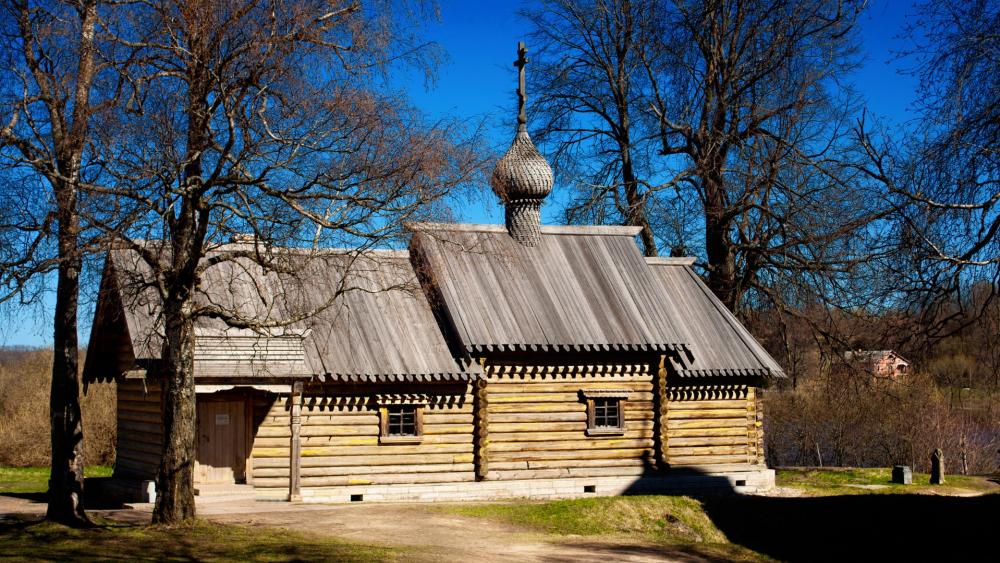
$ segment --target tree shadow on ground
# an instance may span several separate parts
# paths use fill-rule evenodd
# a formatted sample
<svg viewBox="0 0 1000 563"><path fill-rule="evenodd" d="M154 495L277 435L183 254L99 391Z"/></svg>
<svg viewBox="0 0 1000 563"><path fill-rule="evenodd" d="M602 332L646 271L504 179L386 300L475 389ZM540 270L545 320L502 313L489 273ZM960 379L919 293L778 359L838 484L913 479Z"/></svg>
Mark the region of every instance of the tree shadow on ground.
<svg viewBox="0 0 1000 563"><path fill-rule="evenodd" d="M84 506L89 510L105 510L122 508L122 503L118 500L106 494L105 483L112 479L109 477L101 477L97 478L87 478L85 483L84 492ZM43 505L48 503L48 496L47 492L8 492L0 493L1 496L26 500Z"/></svg>
<svg viewBox="0 0 1000 563"><path fill-rule="evenodd" d="M733 542L782 561L866 561L870 560L955 561L996 560L997 517L1000 513L1000 495L996 494L970 498L909 494L867 494L845 496L782 498L743 496L704 498L704 506L713 522Z"/></svg>
<svg viewBox="0 0 1000 563"><path fill-rule="evenodd" d="M756 557L736 549L726 549L720 546L691 543L687 544L639 544L619 543L611 541L590 541L573 539L572 546L577 549L563 555L548 555L538 558L546 563L609 562L626 560L647 561L668 561L676 563L722 563L751 560L756 561ZM587 552L587 557L580 557L580 550Z"/></svg>
<svg viewBox="0 0 1000 563"><path fill-rule="evenodd" d="M0 558L10 557L28 561L165 561L377 561L398 559L392 550L374 546L347 543L281 530L261 530L213 524L200 521L190 525L164 526L145 526L102 520L95 528L75 529L42 521L40 516L11 516L0 520Z"/></svg>

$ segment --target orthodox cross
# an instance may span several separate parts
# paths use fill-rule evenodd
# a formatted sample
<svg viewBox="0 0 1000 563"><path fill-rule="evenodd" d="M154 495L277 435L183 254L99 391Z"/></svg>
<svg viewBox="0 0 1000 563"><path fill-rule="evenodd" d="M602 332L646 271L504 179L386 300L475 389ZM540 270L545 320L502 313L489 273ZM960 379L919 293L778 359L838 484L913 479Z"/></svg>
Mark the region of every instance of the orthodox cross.
<svg viewBox="0 0 1000 563"><path fill-rule="evenodd" d="M523 41L518 43L518 58L513 64L518 67L519 79L519 86L517 91L518 97L518 131L525 131L527 122L526 113L526 102L525 67L528 61L526 56L527 50Z"/></svg>

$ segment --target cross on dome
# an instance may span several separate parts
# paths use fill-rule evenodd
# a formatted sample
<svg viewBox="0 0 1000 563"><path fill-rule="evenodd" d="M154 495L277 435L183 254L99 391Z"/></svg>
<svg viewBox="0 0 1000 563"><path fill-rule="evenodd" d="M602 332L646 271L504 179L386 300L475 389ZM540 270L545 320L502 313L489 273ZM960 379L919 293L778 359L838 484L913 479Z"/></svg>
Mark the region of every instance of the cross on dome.
<svg viewBox="0 0 1000 563"><path fill-rule="evenodd" d="M518 67L519 81L519 85L517 90L518 100L518 131L526 130L527 117L526 116L526 105L527 99L526 90L525 67L528 62L526 55L528 52L523 41L518 43L518 58L513 64Z"/></svg>
<svg viewBox="0 0 1000 563"><path fill-rule="evenodd" d="M550 166L533 144L527 131L525 67L528 61L524 42L518 42L518 59L513 63L518 69L518 104L517 131L509 149L496 165L491 180L493 190L505 205L505 221L510 237L526 246L536 246L540 240L540 206L553 187L553 175Z"/></svg>

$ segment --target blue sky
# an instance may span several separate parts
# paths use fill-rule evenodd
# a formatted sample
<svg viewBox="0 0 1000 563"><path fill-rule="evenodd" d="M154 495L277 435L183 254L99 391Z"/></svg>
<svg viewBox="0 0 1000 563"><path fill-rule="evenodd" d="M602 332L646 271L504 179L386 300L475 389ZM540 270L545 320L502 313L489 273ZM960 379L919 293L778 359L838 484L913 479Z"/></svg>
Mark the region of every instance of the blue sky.
<svg viewBox="0 0 1000 563"><path fill-rule="evenodd" d="M401 77L396 80L408 93L412 101L432 119L457 118L473 123L484 122L488 142L501 149L509 140L514 129L516 73L512 63L516 56L516 43L527 35L530 25L516 15L522 3L451 0L441 0L441 21L427 24L425 36L440 45L448 56L439 69L437 79L431 88L426 88L421 77ZM910 110L914 99L915 82L913 78L899 73L901 64L893 59L893 52L904 45L898 38L912 9L909 1L873 0L860 22L860 35L866 63L851 78L855 88L866 98L869 112L902 128L913 116ZM31 307L11 316L0 328L0 345L20 345L41 346L51 343L49 311L38 307ZM502 220L502 210L486 189L482 194L460 209L459 218L464 221L497 223ZM558 222L559 206L550 204L543 211L543 221ZM81 343L85 344L89 335L89 319L81 317ZM559 185L553 196L559 197Z"/></svg>

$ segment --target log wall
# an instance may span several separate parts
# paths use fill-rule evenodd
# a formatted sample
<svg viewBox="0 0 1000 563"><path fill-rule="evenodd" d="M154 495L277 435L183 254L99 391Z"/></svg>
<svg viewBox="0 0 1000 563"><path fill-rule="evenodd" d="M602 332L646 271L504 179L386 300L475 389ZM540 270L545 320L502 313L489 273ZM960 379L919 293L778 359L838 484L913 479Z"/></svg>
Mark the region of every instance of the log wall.
<svg viewBox="0 0 1000 563"><path fill-rule="evenodd" d="M576 476L583 477L640 475L653 465L654 421L653 367L649 364L558 366L488 365L487 406L488 443L485 454L488 464L487 478L491 480L536 479ZM587 409L581 391L612 390L628 390L630 396L624 402L625 434L612 436L587 436Z"/></svg>
<svg viewBox="0 0 1000 563"><path fill-rule="evenodd" d="M301 419L301 487L313 495L322 494L322 488L356 485L416 484L473 481L473 403L471 385L440 385L405 387L397 385L306 387L303 399ZM254 404L256 430L252 451L253 485L265 495L270 488L276 494L287 491L289 483L290 416L287 396L275 398L258 397ZM426 401L423 417L423 436L420 444L379 444L379 398Z"/></svg>
<svg viewBox="0 0 1000 563"><path fill-rule="evenodd" d="M757 389L743 385L724 386L678 387L668 388L667 419L667 462L672 467L728 465L763 465L761 412L757 400Z"/></svg>
<svg viewBox="0 0 1000 563"><path fill-rule="evenodd" d="M123 379L117 383L117 440L115 470L115 476L132 480L152 480L156 476L162 452L162 418L160 386L158 382L140 379Z"/></svg>

